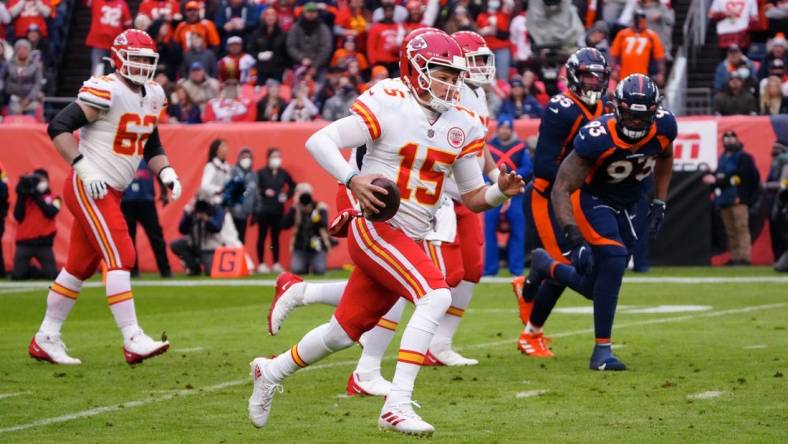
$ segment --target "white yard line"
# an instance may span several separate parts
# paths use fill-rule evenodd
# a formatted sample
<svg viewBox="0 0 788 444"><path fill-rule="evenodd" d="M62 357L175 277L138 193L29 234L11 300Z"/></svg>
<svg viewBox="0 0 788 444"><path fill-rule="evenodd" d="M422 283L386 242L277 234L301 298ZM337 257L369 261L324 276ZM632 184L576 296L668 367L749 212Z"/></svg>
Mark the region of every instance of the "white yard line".
<svg viewBox="0 0 788 444"><path fill-rule="evenodd" d="M527 398L536 397L540 396L548 392L548 390L530 390L528 391L524 391L515 393L515 398L519 399L523 399Z"/></svg>
<svg viewBox="0 0 788 444"><path fill-rule="evenodd" d="M154 398L126 402L121 404L99 407L70 414L38 420L0 429L0 433L4 433L18 431L90 417L112 412L122 409L127 409L170 400L176 397L184 397L199 394L220 391L227 388L249 383L249 379L230 381L209 386L190 389L179 390L173 393ZM690 315L664 318L627 323L617 325L616 329L648 325L676 322L701 318L716 317L786 307L788 303L778 303L776 304L769 304ZM307 371L356 364L356 360L348 360L308 367L301 371ZM514 339L507 340L470 345L462 348L483 348L515 343ZM551 334L552 337L565 337L591 333L594 329L583 329Z"/></svg>
<svg viewBox="0 0 788 444"><path fill-rule="evenodd" d="M725 392L721 391L713 390L715 391L706 391L693 394L687 395L687 398L693 400L706 400L716 398L722 395Z"/></svg>
<svg viewBox="0 0 788 444"><path fill-rule="evenodd" d="M0 393L0 400L17 396L22 395L27 393L25 392L18 392L16 393Z"/></svg>
<svg viewBox="0 0 788 444"><path fill-rule="evenodd" d="M683 284L690 285L713 284L731 284L765 283L788 284L788 276L758 276L736 277L677 277L673 276L655 277L624 277L624 283L658 284ZM275 285L275 279L219 279L205 280L176 280L162 281L132 280L133 287L236 287L240 286L253 287L271 287ZM46 288L50 285L50 281L39 281L35 282L8 282L0 283L0 294L32 291ZM508 284L511 282L511 278L497 277L484 277L482 283ZM96 281L89 281L84 284L82 288L103 288L103 283ZM314 280L313 282L341 282L342 280L334 279Z"/></svg>
<svg viewBox="0 0 788 444"><path fill-rule="evenodd" d="M192 348L187 348L173 349L172 352L175 353L191 353L203 351L206 348L202 347L190 347Z"/></svg>
<svg viewBox="0 0 788 444"><path fill-rule="evenodd" d="M763 344L756 344L752 345L744 346L743 349L751 350L756 349L763 349L767 348L767 345Z"/></svg>

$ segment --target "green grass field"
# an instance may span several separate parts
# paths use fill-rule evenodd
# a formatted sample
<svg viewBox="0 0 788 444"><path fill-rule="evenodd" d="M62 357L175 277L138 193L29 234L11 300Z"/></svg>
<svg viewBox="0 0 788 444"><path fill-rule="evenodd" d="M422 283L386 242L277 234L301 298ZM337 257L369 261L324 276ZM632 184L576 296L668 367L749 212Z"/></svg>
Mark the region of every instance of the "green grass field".
<svg viewBox="0 0 788 444"><path fill-rule="evenodd" d="M660 268L647 277L750 277L752 282L626 282L623 287L614 335L618 355L632 370L614 374L587 370L593 339L591 314L565 312L570 307L590 307L589 303L575 294L565 294L547 327L557 358L538 360L521 356L514 347L520 326L509 284L480 284L455 341L464 354L482 361L478 368L424 368L417 381L415 397L424 407L418 412L436 427L435 442L631 442L785 442L788 431L788 389L784 375L788 369L788 280L764 268ZM246 419L246 404L251 388L248 362L255 356L282 352L310 328L326 321L332 309L317 306L298 309L287 321L279 337L267 336L264 317L274 289L262 286L225 286L161 287L151 280L134 291L141 324L153 337L165 329L173 346L169 353L133 368L124 363L119 334L99 288L85 289L62 333L72 355L83 360L81 367L61 367L30 360L25 350L45 311L45 290L18 290L5 283L0 289L0 442L113 442L228 442L403 442L404 437L376 430L382 399L343 397L346 379L359 353L357 348L343 351L287 380L284 393L276 396L268 427L258 431ZM658 313L643 308L670 305L695 305L698 311ZM392 375L394 346L384 362L384 375Z"/></svg>

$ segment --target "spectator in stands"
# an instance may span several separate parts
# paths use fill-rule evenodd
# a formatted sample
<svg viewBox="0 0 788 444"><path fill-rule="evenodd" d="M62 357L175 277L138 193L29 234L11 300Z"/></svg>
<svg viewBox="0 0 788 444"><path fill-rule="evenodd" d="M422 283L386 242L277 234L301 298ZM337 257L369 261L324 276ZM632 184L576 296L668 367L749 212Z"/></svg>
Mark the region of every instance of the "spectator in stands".
<svg viewBox="0 0 788 444"><path fill-rule="evenodd" d="M770 30L783 30L788 29L788 0L772 0L772 3L767 3L764 7L764 15L768 20Z"/></svg>
<svg viewBox="0 0 788 444"><path fill-rule="evenodd" d="M522 71L532 56L531 44L528 35L527 18L521 3L518 2L510 26L510 40L512 48L512 59L518 71Z"/></svg>
<svg viewBox="0 0 788 444"><path fill-rule="evenodd" d="M200 35L209 48L213 50L217 50L221 43L217 29L213 22L200 17L200 5L197 1L191 0L185 3L184 12L184 21L179 24L175 30L174 39L181 45L183 50L186 51L192 43L190 36L196 34Z"/></svg>
<svg viewBox="0 0 788 444"><path fill-rule="evenodd" d="M521 77L514 77L511 82L511 95L509 99L504 100L498 113L502 116L507 115L514 119L527 118L540 118L543 111L542 107L535 97L530 94L530 90L526 89Z"/></svg>
<svg viewBox="0 0 788 444"><path fill-rule="evenodd" d="M229 148L225 139L214 139L209 146L208 161L204 167L203 173L201 179L198 198L208 201L209 203L218 205L222 203L225 184L229 181L231 168L226 159L228 154Z"/></svg>
<svg viewBox="0 0 788 444"><path fill-rule="evenodd" d="M319 110L309 98L308 95L308 89L305 84L297 88L294 97L282 113L281 120L284 122L304 122L313 120L315 117L319 115Z"/></svg>
<svg viewBox="0 0 788 444"><path fill-rule="evenodd" d="M528 94L534 97L539 103L544 110L551 97L546 92L546 87L543 82L539 80L536 74L531 69L526 69L522 75L522 79L523 85Z"/></svg>
<svg viewBox="0 0 788 444"><path fill-rule="evenodd" d="M208 101L205 105L203 113L203 122L210 122L215 121L222 122L251 122L256 120L256 104L249 98L240 96L240 85L237 79L233 78L228 78L222 85L222 89L219 96Z"/></svg>
<svg viewBox="0 0 788 444"><path fill-rule="evenodd" d="M347 70L348 66L351 61L355 61L361 70L366 70L369 66L367 59L363 53L356 50L356 40L353 36L344 37L343 46L334 52L331 62L331 67L335 67L340 69Z"/></svg>
<svg viewBox="0 0 788 444"><path fill-rule="evenodd" d="M287 52L286 40L287 36L278 23L278 16L275 8L266 8L261 16L261 23L253 32L248 43L248 51L257 61L257 85L264 85L270 78L282 82L282 76L290 61Z"/></svg>
<svg viewBox="0 0 788 444"><path fill-rule="evenodd" d="M403 23L406 34L415 29L428 26L424 24L424 6L420 0L408 0L406 4L406 8L408 12L408 16Z"/></svg>
<svg viewBox="0 0 788 444"><path fill-rule="evenodd" d="M159 54L159 67L163 69L169 79L173 81L182 76L182 65L183 51L181 46L174 38L173 26L171 23L159 20L154 22L148 30L149 35L155 40L157 47L157 51Z"/></svg>
<svg viewBox="0 0 788 444"><path fill-rule="evenodd" d="M143 0L139 7L138 13L145 15L153 21L161 21L170 24L174 21L178 22L182 20L181 8L179 0Z"/></svg>
<svg viewBox="0 0 788 444"><path fill-rule="evenodd" d="M190 67L189 75L187 79L180 82L187 94L191 103L201 107L210 99L217 97L220 87L219 82L214 78L210 77L206 74L205 69L201 62L194 62Z"/></svg>
<svg viewBox="0 0 788 444"><path fill-rule="evenodd" d="M138 168L133 181L123 194L121 202L121 210L127 224L131 238L136 250L137 223L141 224L153 252L161 278L167 278L173 276L167 256L166 245L155 202L154 176L143 159ZM160 199L163 205L168 205L169 199L166 191L159 181L160 189ZM132 276L139 276L138 260L136 260L131 272Z"/></svg>
<svg viewBox="0 0 788 444"><path fill-rule="evenodd" d="M266 236L270 230L271 236L271 247L274 272L281 272L282 268L279 263L281 223L284 215L284 205L293 196L295 189L295 183L288 172L282 166L282 157L281 152L278 148L272 147L267 150L267 163L265 167L257 171L261 205L258 217L258 227L257 256L259 264L257 271L261 273L267 273L273 270L265 264L265 258L264 254Z"/></svg>
<svg viewBox="0 0 788 444"><path fill-rule="evenodd" d="M383 11L383 17L372 26L368 34L366 46L370 64L384 66L389 72L394 73L398 72L399 52L401 44L405 34L403 25L394 21L394 6L393 1L383 2L381 7Z"/></svg>
<svg viewBox="0 0 788 444"><path fill-rule="evenodd" d="M659 36L653 30L649 29L646 15L641 9L634 13L632 26L619 32L612 43L610 52L614 69L614 78L623 79L632 74L642 74L650 76L659 87L663 87L665 83L665 54L664 47Z"/></svg>
<svg viewBox="0 0 788 444"><path fill-rule="evenodd" d="M475 23L465 6L461 5L457 5L453 10L449 19L443 29L448 33L451 34L458 31L476 31Z"/></svg>
<svg viewBox="0 0 788 444"><path fill-rule="evenodd" d="M408 11L404 6L397 4L396 0L380 0L380 6L373 11L372 19L375 23L383 21L387 13L386 9L391 9L391 19L394 23L401 24L408 18Z"/></svg>
<svg viewBox="0 0 788 444"><path fill-rule="evenodd" d="M331 98L327 99L324 105L322 114L323 118L329 121L333 121L350 115L350 107L358 96L356 85L352 81L350 77L346 75L342 75L339 79L338 88L336 92Z"/></svg>
<svg viewBox="0 0 788 444"><path fill-rule="evenodd" d="M183 83L175 86L175 91L170 102L168 109L168 114L174 123L179 123L194 124L202 122L201 115L201 110L199 106L192 101Z"/></svg>
<svg viewBox="0 0 788 444"><path fill-rule="evenodd" d="M225 39L234 36L240 37L244 40L248 40L251 33L257 24L259 16L257 6L252 4L249 0L223 0L215 19L215 23Z"/></svg>
<svg viewBox="0 0 788 444"><path fill-rule="evenodd" d="M340 5L333 30L335 35L346 38L352 37L357 45L356 50L361 53L365 53L366 43L366 34L371 25L370 14L364 8L364 0L351 0L345 5Z"/></svg>
<svg viewBox="0 0 788 444"><path fill-rule="evenodd" d="M728 86L716 95L714 106L714 113L722 116L733 115L753 115L757 114L757 104L755 96L744 88L744 80L743 75L739 69L730 73L729 77Z"/></svg>
<svg viewBox="0 0 788 444"><path fill-rule="evenodd" d="M767 53L765 58L761 64L759 69L758 76L761 80L769 77L769 71L770 63L774 60L781 60L784 66L788 65L788 54L786 51L786 46L788 43L783 33L779 33L767 42Z"/></svg>
<svg viewBox="0 0 788 444"><path fill-rule="evenodd" d="M288 54L295 63L307 67L314 67L318 70L327 65L331 56L333 39L330 28L319 19L317 3L309 2L304 5L302 16L288 32L286 41Z"/></svg>
<svg viewBox="0 0 788 444"><path fill-rule="evenodd" d="M6 6L4 2L0 1L0 40L5 40L7 33L7 25L11 23L11 15ZM4 276L4 263L0 267L0 271L2 271Z"/></svg>
<svg viewBox="0 0 788 444"><path fill-rule="evenodd" d="M620 23L622 15L628 3L631 3L627 0L607 0L603 2L602 15L602 20L609 26L618 29L618 24Z"/></svg>
<svg viewBox="0 0 788 444"><path fill-rule="evenodd" d="M388 78L389 77L389 73L388 69L383 66L378 65L372 68L370 77L370 81L360 87L360 92L365 91L373 86L377 83Z"/></svg>
<svg viewBox="0 0 788 444"><path fill-rule="evenodd" d="M753 64L742 52L738 45L732 44L726 50L726 57L717 67L715 73L713 86L715 91L721 91L727 84L731 73L745 68L747 72L747 77L754 72L754 68Z"/></svg>
<svg viewBox="0 0 788 444"><path fill-rule="evenodd" d="M181 65L181 76L185 78L189 76L189 72L195 63L200 63L206 71L206 74L210 77L217 77L217 59L214 51L206 47L203 36L195 33L189 36L190 43L187 50L184 51L183 58Z"/></svg>
<svg viewBox="0 0 788 444"><path fill-rule="evenodd" d="M27 33L25 37L31 46L31 57L33 61L41 64L45 70L52 66L52 59L50 45L48 40L42 38L39 27L35 24L31 24L28 28Z"/></svg>
<svg viewBox="0 0 788 444"><path fill-rule="evenodd" d="M214 253L217 248L222 246L222 239L220 235L224 222L225 214L221 206L212 204L206 200L198 199L192 204L186 205L179 226L179 232L185 236L170 243L170 247L174 254L180 258L186 267L188 276L199 276L202 269L206 275L210 275Z"/></svg>
<svg viewBox="0 0 788 444"><path fill-rule="evenodd" d="M585 31L576 9L571 0L534 0L528 2L528 23L529 33L535 46L544 47L559 47L562 54L570 54L575 51L585 35Z"/></svg>
<svg viewBox="0 0 788 444"><path fill-rule="evenodd" d="M647 22L648 28L653 31L658 35L663 46L665 54L667 59L671 60L672 37L672 33L675 20L675 13L668 3L664 3L659 0L639 0L639 7L645 14Z"/></svg>
<svg viewBox="0 0 788 444"><path fill-rule="evenodd" d="M102 75L109 72L105 67L103 59L110 56L110 49L116 36L132 26L132 19L126 0L90 0L91 14L90 29L84 45L91 48L91 70L94 75Z"/></svg>
<svg viewBox="0 0 788 444"><path fill-rule="evenodd" d="M225 200L230 202L229 208L241 243L245 243L246 228L248 223L254 224L258 221L254 217L259 210L260 200L258 188L258 179L253 167L253 153L250 147L242 147L238 155L237 162L231 172L231 178L226 187Z"/></svg>
<svg viewBox="0 0 788 444"><path fill-rule="evenodd" d="M509 68L511 64L511 47L509 27L511 10L506 8L502 8L500 0L488 0L486 11L479 14L476 20L478 31L484 38L488 46L495 55L496 77L507 82L509 78Z"/></svg>
<svg viewBox="0 0 788 444"><path fill-rule="evenodd" d="M608 37L608 24L604 21L601 20L594 23L594 25L587 32L585 42L587 47L596 48L609 62L610 58L610 45Z"/></svg>
<svg viewBox="0 0 788 444"><path fill-rule="evenodd" d="M718 162L718 167L714 177L716 203L720 208L728 239L728 245L732 258L726 265L751 265L751 237L749 227L749 212L748 207L753 204L758 195L760 176L753 157L745 151L742 143L734 131L726 131L722 138L724 151Z"/></svg>
<svg viewBox="0 0 788 444"><path fill-rule="evenodd" d="M219 80L223 82L229 79L234 79L238 81L242 84L248 84L254 80L254 68L256 64L255 60L251 55L247 54L243 51L244 46L242 38L238 36L232 36L227 41L227 54L218 63L218 68Z"/></svg>
<svg viewBox="0 0 788 444"><path fill-rule="evenodd" d="M51 3L49 0L10 0L8 3L8 11L13 21L14 27L14 36L19 37L24 36L28 28L31 24L37 24L41 32L42 36L47 37L48 35L47 18L52 14Z"/></svg>
<svg viewBox="0 0 788 444"><path fill-rule="evenodd" d="M3 252L2 239L5 229L5 223L9 208L9 196L7 175L6 174L2 163L0 163L0 279L5 279L6 277L5 261Z"/></svg>
<svg viewBox="0 0 788 444"><path fill-rule="evenodd" d="M48 172L44 169L37 169L31 174L21 177L16 188L17 198L14 210L14 217L18 223L15 240L15 246L14 265L11 278L15 280L38 279L54 279L58 272L55 265L55 259L53 251L53 244L56 233L55 218L60 211L61 199L50 191ZM39 263L39 268L30 263L33 258Z"/></svg>
<svg viewBox="0 0 788 444"><path fill-rule="evenodd" d="M772 76L765 80L767 81L764 92L760 95L760 114L765 115L773 115L788 114L788 97L784 96L782 92L782 80L778 77Z"/></svg>
<svg viewBox="0 0 788 444"><path fill-rule="evenodd" d="M147 15L143 14L137 14L133 20L133 28L147 33L153 22Z"/></svg>
<svg viewBox="0 0 788 444"><path fill-rule="evenodd" d="M718 38L718 45L723 51L733 44L735 44L742 48L747 48L750 43L750 37L748 29L750 22L758 20L758 4L757 0L713 0L708 13L710 19L716 21L716 31Z"/></svg>
<svg viewBox="0 0 788 444"><path fill-rule="evenodd" d="M25 114L34 115L40 104L40 94L43 76L43 72L41 64L33 61L31 54L31 45L26 39L19 39L14 43L15 55L0 74L0 91L4 91L4 103L8 103L8 114L15 115Z"/></svg>
<svg viewBox="0 0 788 444"><path fill-rule="evenodd" d="M291 258L291 272L297 274L310 274L323 275L326 270L326 255L332 245L328 230L328 208L324 203L314 200L312 186L304 182L297 185L293 204L283 219L282 225L283 229L295 228L291 246L292 253Z"/></svg>
<svg viewBox="0 0 788 444"><path fill-rule="evenodd" d="M788 77L785 65L782 59L772 59L767 65L766 77L760 80L758 88L758 95L763 95L766 89L768 78L773 77L777 77L781 86L780 88L782 95L788 95Z"/></svg>
<svg viewBox="0 0 788 444"><path fill-rule="evenodd" d="M287 102L280 96L281 86L278 81L271 79L266 84L266 95L257 103L257 121L266 121L277 122L281 120L282 113L287 106Z"/></svg>

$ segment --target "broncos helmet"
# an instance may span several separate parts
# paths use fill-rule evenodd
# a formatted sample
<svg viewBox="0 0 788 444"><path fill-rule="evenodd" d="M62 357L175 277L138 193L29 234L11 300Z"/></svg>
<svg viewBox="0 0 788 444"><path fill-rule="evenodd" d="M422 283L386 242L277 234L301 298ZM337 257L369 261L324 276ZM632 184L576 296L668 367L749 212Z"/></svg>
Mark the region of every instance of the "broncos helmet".
<svg viewBox="0 0 788 444"><path fill-rule="evenodd" d="M583 48L578 50L570 57L566 63L566 73L569 89L573 92L584 102L589 105L594 105L600 100L607 89L610 70L604 57L596 48Z"/></svg>
<svg viewBox="0 0 788 444"><path fill-rule="evenodd" d="M661 98L658 88L654 82L646 76L641 74L632 74L620 81L615 90L613 105L619 131L627 138L631 140L637 140L643 138L648 132L651 126L655 121Z"/></svg>

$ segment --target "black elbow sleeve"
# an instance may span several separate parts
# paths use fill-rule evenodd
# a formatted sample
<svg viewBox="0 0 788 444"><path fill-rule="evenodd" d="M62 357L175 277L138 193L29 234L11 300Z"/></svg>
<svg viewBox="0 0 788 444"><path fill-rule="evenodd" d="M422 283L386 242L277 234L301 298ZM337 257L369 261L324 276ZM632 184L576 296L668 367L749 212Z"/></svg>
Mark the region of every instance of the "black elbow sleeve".
<svg viewBox="0 0 788 444"><path fill-rule="evenodd" d="M149 162L154 156L166 154L165 153L159 137L158 128L154 128L144 147L143 153L143 157L146 162Z"/></svg>
<svg viewBox="0 0 788 444"><path fill-rule="evenodd" d="M89 123L82 108L75 102L73 102L57 114L47 127L47 133L52 140L62 133L72 133Z"/></svg>

